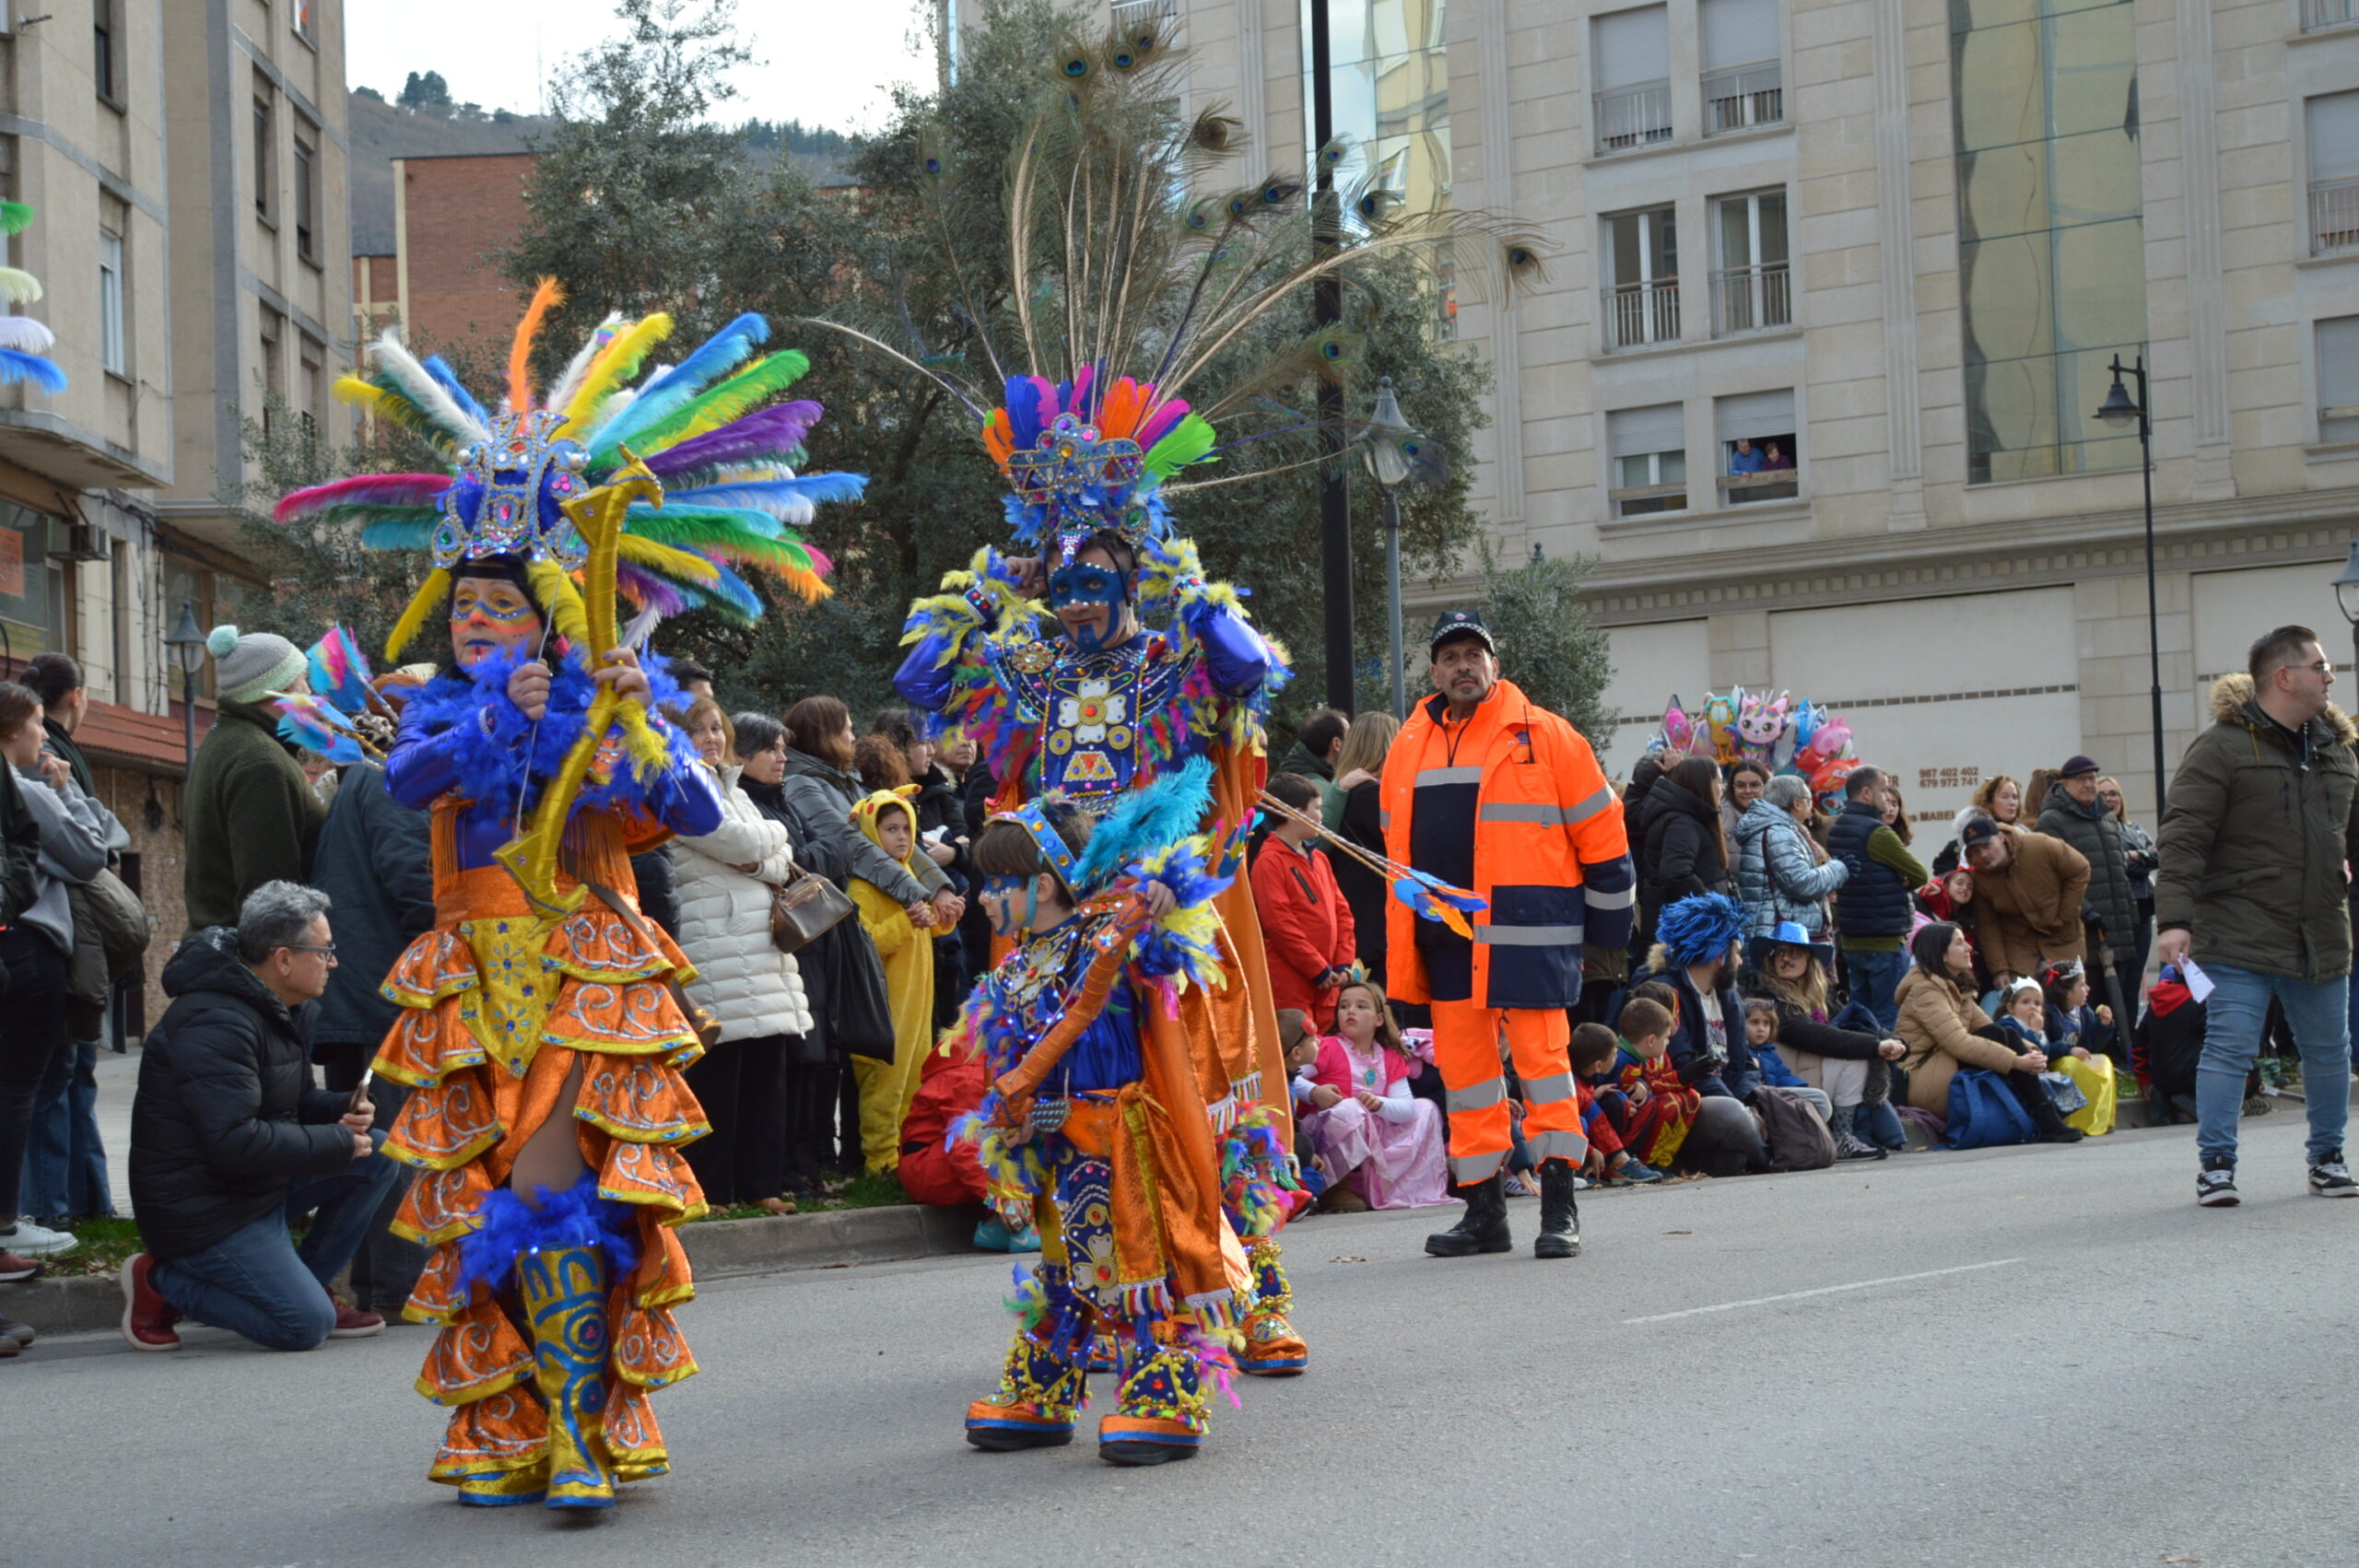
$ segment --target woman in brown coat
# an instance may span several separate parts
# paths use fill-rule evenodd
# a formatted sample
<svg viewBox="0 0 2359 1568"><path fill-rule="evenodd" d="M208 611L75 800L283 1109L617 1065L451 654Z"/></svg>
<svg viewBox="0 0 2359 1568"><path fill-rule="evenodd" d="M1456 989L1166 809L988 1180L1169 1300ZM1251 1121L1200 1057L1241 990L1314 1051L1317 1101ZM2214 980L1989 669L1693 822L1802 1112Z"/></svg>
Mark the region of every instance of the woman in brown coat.
<svg viewBox="0 0 2359 1568"><path fill-rule="evenodd" d="M1972 982L1973 953L1959 926L1935 921L1920 929L1909 942L1914 966L1899 984L1896 1033L1907 1050L1900 1064L1908 1075L1908 1104L1937 1116L1947 1115L1950 1082L1960 1070L1979 1069L1998 1072L2030 1114L2045 1141L2077 1142L2083 1135L2066 1125L2039 1080L2048 1059L2038 1051L2025 1052L1998 1035L1991 1019L1966 990Z"/></svg>

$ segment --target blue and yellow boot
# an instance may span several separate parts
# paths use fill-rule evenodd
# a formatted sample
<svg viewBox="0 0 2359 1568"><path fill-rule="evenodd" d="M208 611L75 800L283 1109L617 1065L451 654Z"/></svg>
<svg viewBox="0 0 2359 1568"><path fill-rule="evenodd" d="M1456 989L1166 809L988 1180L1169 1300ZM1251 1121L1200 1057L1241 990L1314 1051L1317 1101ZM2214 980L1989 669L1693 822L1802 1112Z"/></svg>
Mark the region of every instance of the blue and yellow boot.
<svg viewBox="0 0 2359 1568"><path fill-rule="evenodd" d="M547 1406L546 1504L553 1508L605 1508L615 1504L614 1484L605 1464L603 1422L609 1344L605 1305L606 1264L600 1249L585 1246L556 1246L525 1251L517 1262L518 1287L535 1344L536 1384Z"/></svg>
<svg viewBox="0 0 2359 1568"><path fill-rule="evenodd" d="M995 1453L1067 1445L1072 1441L1076 1413L1086 1398L1086 1371L1051 1352L1039 1342L1033 1330L1018 1331L1011 1346L997 1392L968 1406L965 1423L968 1442L980 1448Z"/></svg>
<svg viewBox="0 0 2359 1568"><path fill-rule="evenodd" d="M1152 1352L1133 1365L1123 1378L1117 1410L1101 1418L1098 1433L1099 1457L1109 1463L1130 1468L1192 1457L1201 1446L1209 1424L1207 1403L1202 1392L1200 1370L1195 1352L1186 1344L1174 1344L1159 1336Z"/></svg>
<svg viewBox="0 0 2359 1568"><path fill-rule="evenodd" d="M546 1461L519 1469L469 1476L458 1482L460 1503L475 1506L515 1506L545 1502L547 1493Z"/></svg>
<svg viewBox="0 0 2359 1568"><path fill-rule="evenodd" d="M1255 1297L1242 1326L1245 1345L1238 1359L1238 1371L1261 1376L1293 1376L1307 1369L1308 1347L1289 1322L1293 1301L1275 1238L1262 1235L1247 1242L1247 1256L1253 1271Z"/></svg>

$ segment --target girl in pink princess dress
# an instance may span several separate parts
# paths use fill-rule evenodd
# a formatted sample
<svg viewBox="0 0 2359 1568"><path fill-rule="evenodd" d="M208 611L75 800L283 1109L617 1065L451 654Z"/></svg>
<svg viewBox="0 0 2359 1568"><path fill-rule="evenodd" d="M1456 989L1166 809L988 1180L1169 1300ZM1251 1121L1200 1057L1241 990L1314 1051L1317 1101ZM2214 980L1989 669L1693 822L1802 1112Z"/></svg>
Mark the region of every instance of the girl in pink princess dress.
<svg viewBox="0 0 2359 1568"><path fill-rule="evenodd" d="M1356 978L1343 985L1336 999L1336 1034L1320 1039L1305 1099L1305 1128L1331 1180L1345 1184L1375 1209L1402 1209L1447 1202L1447 1161L1438 1109L1433 1101L1412 1096L1408 1081L1417 1066L1404 1049L1380 988Z"/></svg>

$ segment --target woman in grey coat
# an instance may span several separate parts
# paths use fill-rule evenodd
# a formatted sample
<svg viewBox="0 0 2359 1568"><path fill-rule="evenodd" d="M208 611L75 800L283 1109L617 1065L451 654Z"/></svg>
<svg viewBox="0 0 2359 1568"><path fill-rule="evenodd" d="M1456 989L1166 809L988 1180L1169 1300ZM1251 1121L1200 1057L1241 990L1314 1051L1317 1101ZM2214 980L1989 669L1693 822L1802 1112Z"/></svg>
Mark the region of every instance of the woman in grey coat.
<svg viewBox="0 0 2359 1568"><path fill-rule="evenodd" d="M940 869L924 856L913 856L914 875L855 826L850 808L867 793L851 769L853 737L849 710L834 696L811 696L797 702L783 718L789 744L780 784L789 808L813 832L839 843L849 860L852 876L868 882L905 907L915 923L942 929L954 927L964 906Z"/></svg>
<svg viewBox="0 0 2359 1568"><path fill-rule="evenodd" d="M1753 938L1766 938L1782 920L1799 923L1814 939L1824 935L1827 927L1826 897L1844 883L1848 868L1839 860L1823 859L1807 829L1812 795L1805 780L1790 775L1774 777L1740 818L1735 835L1738 890L1748 915L1748 934Z"/></svg>

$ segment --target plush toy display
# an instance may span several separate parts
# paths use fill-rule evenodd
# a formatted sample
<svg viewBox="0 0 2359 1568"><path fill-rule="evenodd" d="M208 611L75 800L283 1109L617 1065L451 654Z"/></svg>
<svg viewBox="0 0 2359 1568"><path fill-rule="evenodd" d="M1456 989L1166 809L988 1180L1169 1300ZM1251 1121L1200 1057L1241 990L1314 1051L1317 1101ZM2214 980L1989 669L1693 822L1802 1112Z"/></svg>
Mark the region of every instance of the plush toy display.
<svg viewBox="0 0 2359 1568"><path fill-rule="evenodd" d="M1648 749L1668 763L1687 755L1708 756L1724 768L1744 758L1762 763L1776 772L1805 778L1823 808L1839 803L1846 780L1860 763L1851 751L1852 733L1847 722L1823 708L1782 691L1773 695L1733 687L1726 695L1711 694L1691 713L1674 695Z"/></svg>

